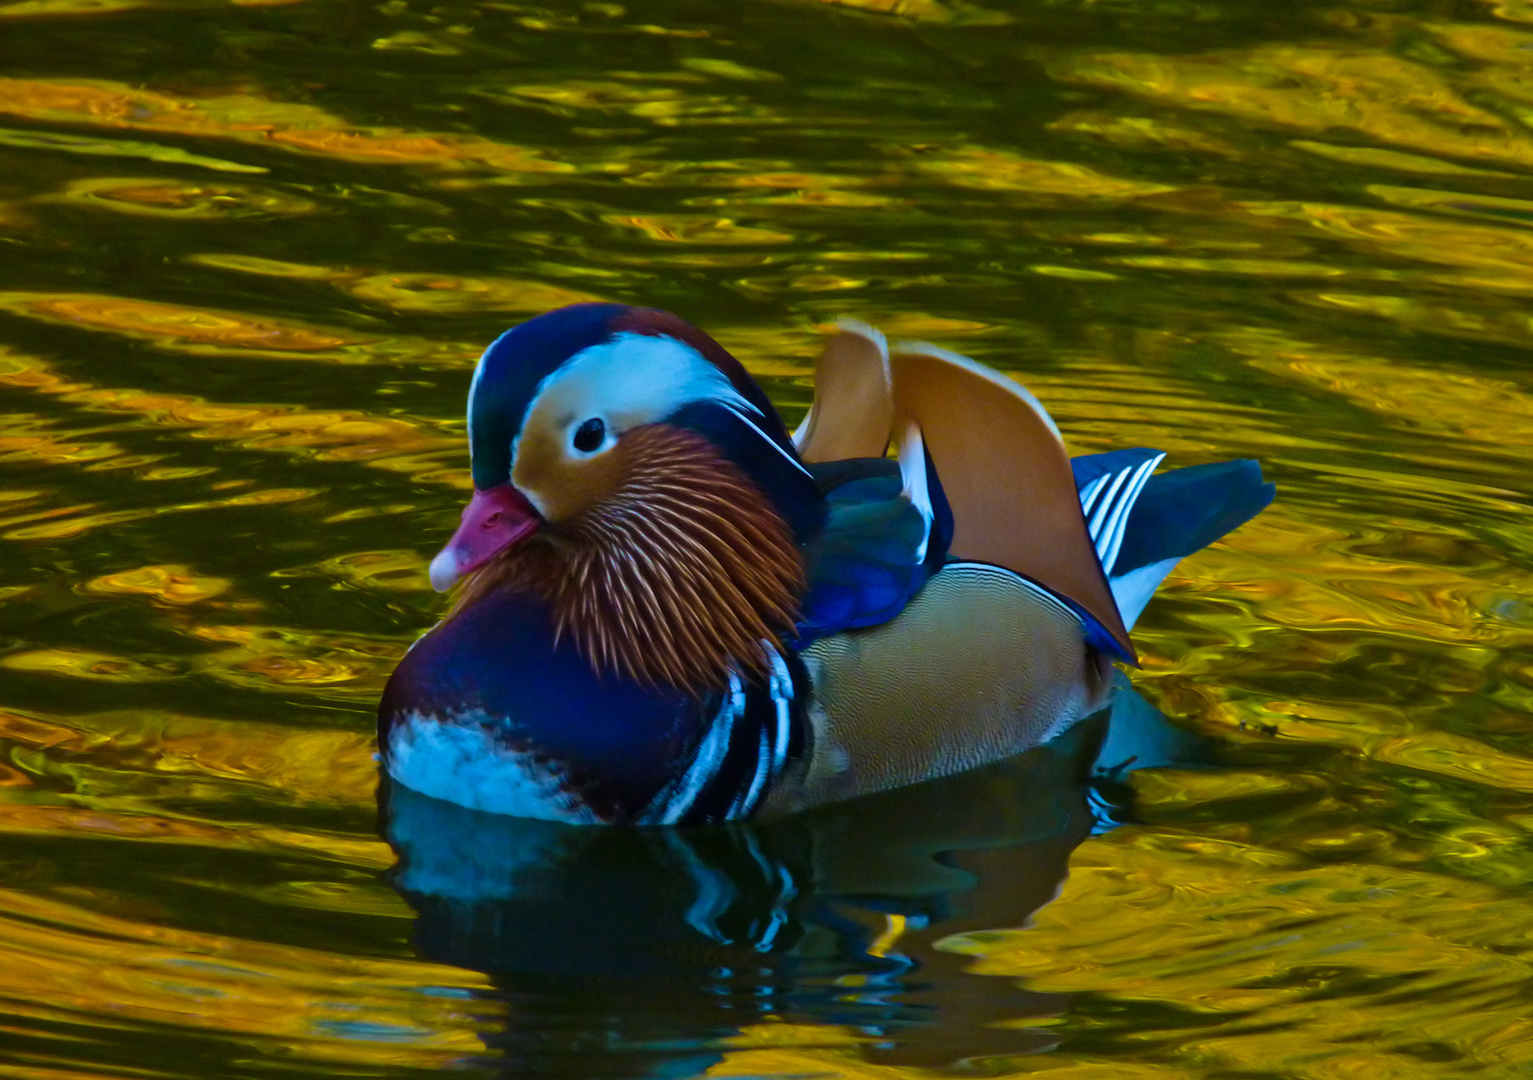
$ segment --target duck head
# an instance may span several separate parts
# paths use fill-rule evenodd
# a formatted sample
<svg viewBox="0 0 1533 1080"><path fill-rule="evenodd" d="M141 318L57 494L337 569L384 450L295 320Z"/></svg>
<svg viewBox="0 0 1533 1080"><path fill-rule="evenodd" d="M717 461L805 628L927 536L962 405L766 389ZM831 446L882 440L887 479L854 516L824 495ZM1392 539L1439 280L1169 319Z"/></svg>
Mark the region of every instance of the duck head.
<svg viewBox="0 0 1533 1080"><path fill-rule="evenodd" d="M727 681L730 670L755 670L766 662L765 646L790 630L804 581L802 546L824 525L825 503L773 407L741 364L707 335L667 312L608 304L579 304L544 314L506 332L481 355L470 389L467 409L474 492L455 535L429 566L432 585L441 592L463 579L455 612L496 588L524 589L542 596L551 607L556 636L572 638L599 672L613 671L649 683L701 690Z"/></svg>

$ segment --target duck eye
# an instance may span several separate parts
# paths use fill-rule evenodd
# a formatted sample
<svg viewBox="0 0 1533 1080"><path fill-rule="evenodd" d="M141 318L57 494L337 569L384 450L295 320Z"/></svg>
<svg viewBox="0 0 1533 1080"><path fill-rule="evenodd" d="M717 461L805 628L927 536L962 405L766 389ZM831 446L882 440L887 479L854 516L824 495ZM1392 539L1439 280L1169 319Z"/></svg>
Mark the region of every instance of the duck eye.
<svg viewBox="0 0 1533 1080"><path fill-rule="evenodd" d="M575 449L584 453L591 453L600 447L605 437L605 425L602 419L593 417L580 424L574 433L572 442Z"/></svg>

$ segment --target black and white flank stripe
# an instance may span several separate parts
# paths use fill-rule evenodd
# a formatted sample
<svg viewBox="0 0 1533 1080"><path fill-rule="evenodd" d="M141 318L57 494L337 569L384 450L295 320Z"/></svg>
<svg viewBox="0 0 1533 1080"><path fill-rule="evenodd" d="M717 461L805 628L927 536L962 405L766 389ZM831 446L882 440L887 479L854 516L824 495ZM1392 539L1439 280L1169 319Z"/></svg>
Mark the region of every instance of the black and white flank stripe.
<svg viewBox="0 0 1533 1080"><path fill-rule="evenodd" d="M764 684L748 684L733 672L719 708L701 735L687 768L661 789L637 819L638 824L695 825L742 819L752 816L789 761L803 753L805 712L801 699L808 682L798 659L785 657L776 647L766 644L771 670Z"/></svg>

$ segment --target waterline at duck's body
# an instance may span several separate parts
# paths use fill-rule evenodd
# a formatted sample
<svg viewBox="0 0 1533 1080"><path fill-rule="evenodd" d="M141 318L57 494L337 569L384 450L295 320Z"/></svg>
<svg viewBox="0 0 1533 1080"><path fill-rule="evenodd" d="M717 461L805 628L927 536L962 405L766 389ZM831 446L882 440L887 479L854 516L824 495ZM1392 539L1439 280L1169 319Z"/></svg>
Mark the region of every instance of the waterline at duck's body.
<svg viewBox="0 0 1533 1080"><path fill-rule="evenodd" d="M579 305L541 316L503 335L479 361L468 406L476 492L452 541L431 565L439 589L464 579L454 610L401 661L379 706L380 749L388 772L407 788L476 809L574 823L686 825L782 814L971 769L1042 742L1106 704L1112 660L1136 662L1128 628L1175 561L1244 522L1272 498L1254 462L1233 462L1151 475L1163 455L1138 449L1068 460L1057 430L1037 400L1005 376L927 345L889 353L877 332L852 325L833 338L819 364L815 408L792 438L754 381L717 343L673 316L615 305Z"/></svg>

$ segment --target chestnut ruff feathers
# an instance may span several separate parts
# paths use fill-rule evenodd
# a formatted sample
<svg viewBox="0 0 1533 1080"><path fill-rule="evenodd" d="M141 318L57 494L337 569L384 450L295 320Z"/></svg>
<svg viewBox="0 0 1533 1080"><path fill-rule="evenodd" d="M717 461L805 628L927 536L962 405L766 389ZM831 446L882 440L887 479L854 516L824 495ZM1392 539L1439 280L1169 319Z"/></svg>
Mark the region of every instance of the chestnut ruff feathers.
<svg viewBox="0 0 1533 1080"><path fill-rule="evenodd" d="M498 587L536 593L552 607L557 641L570 636L598 673L615 672L649 685L664 685L699 693L725 686L730 672L764 677L770 662L763 642L778 644L797 618L796 605L805 588L804 561L789 528L762 491L702 435L659 423L630 430L610 452L622 455L617 489L579 516L558 526L546 525L464 580L448 619Z"/></svg>

